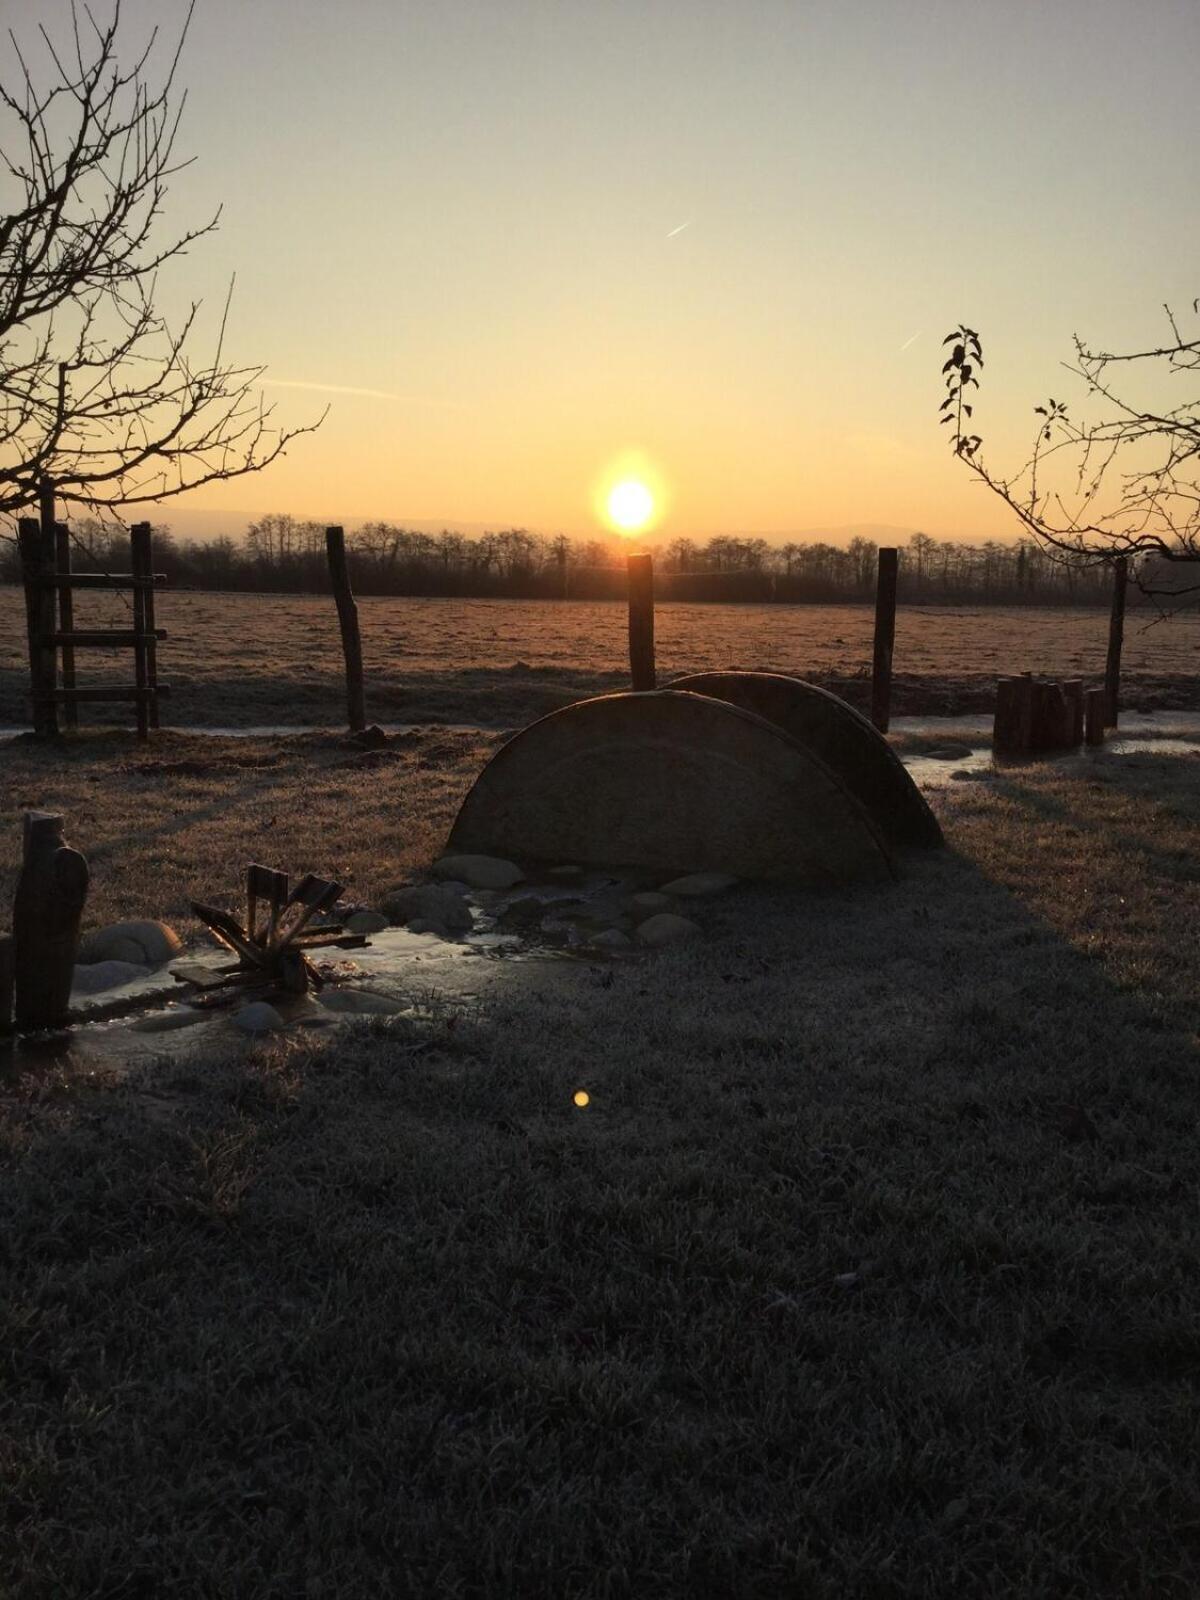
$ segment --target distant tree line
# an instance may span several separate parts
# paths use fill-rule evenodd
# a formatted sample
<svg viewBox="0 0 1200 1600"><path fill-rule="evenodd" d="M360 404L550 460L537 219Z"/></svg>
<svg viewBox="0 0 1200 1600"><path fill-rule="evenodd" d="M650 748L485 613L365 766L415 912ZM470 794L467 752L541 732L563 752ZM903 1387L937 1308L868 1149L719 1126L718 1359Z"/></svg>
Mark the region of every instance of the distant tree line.
<svg viewBox="0 0 1200 1600"><path fill-rule="evenodd" d="M515 528L471 538L449 530L433 535L375 521L346 536L352 584L359 594L600 599L624 596L624 541L543 536ZM761 538L721 536L702 541L678 537L654 546L657 588L663 599L791 603L865 601L873 596L878 545L859 536L843 547L820 541L774 545ZM1088 605L1107 603L1112 579L1104 563L1070 560L1028 541L1013 543L940 540L915 532L901 551L899 595L906 603ZM272 514L252 523L243 536L184 541L165 528L155 529L155 565L176 588L320 593L329 589L323 524ZM124 570L128 564L128 539L124 530L91 519L73 523L74 564L81 569ZM15 547L0 545L0 578L14 583L21 578Z"/></svg>

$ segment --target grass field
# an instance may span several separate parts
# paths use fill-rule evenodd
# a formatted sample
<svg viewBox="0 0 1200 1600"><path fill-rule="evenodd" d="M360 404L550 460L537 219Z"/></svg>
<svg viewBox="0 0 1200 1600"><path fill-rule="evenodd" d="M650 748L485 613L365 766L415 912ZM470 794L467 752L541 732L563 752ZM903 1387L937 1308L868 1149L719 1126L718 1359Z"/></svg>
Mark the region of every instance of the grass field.
<svg viewBox="0 0 1200 1600"><path fill-rule="evenodd" d="M435 721L510 728L576 698L627 684L626 613L620 604L423 599L359 601L370 717L388 724ZM164 720L179 727L334 726L344 717L343 669L333 601L319 597L165 592L159 602L159 621L171 634L160 650L160 674L173 688ZM941 714L990 709L997 675L1026 670L1102 681L1108 618L1100 611L908 607L899 612L896 637L894 711ZM745 606L666 604L656 610L658 661L661 678L729 665L786 672L826 684L859 705L868 701L873 611L867 606ZM1148 708L1200 708L1200 615L1151 626L1130 615L1124 659L1128 704ZM26 726L28 677L22 592L0 588L0 727ZM129 626L122 597L80 594L77 600L77 626ZM128 654L89 652L79 657L79 682L131 680ZM126 710L86 708L84 720L123 720Z"/></svg>
<svg viewBox="0 0 1200 1600"><path fill-rule="evenodd" d="M950 844L886 890L820 895L745 889L711 906L705 943L582 976L575 1004L493 996L461 1013L365 1024L332 1040L275 1042L236 1059L81 1082L65 1067L5 1084L0 1104L0 1592L15 1598L186 1596L1193 1596L1200 1591L1200 1164L1196 1136L1197 763L1194 757L1106 757L1078 766L1032 766L935 796ZM63 758L22 743L3 752L6 804L62 804L96 863L96 914L175 912L196 880L212 885L254 845L284 866L348 871L365 890L427 860L489 740L433 729L366 765L328 740L87 740Z"/></svg>

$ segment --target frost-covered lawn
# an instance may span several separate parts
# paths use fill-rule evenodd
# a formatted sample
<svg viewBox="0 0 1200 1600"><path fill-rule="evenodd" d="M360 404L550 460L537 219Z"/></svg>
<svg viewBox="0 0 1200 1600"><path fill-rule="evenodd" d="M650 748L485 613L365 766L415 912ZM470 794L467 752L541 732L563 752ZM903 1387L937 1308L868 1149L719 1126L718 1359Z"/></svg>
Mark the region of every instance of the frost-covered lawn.
<svg viewBox="0 0 1200 1600"><path fill-rule="evenodd" d="M917 862L894 888L825 896L743 889L705 909L705 942L590 973L572 1004L526 997L259 1048L240 1060L145 1071L126 1084L75 1083L68 1073L10 1084L0 1105L0 1593L25 1596L1192 1596L1200 1591L1200 1176L1196 1034L1200 761L1136 757L950 785L938 801L951 849ZM9 803L61 804L96 863L98 916L175 911L188 890L250 854L299 870L414 866L433 852L484 745L351 770L330 744L301 764L281 746L255 746L265 765L142 777L122 765L208 759L163 742L151 752L97 748L53 770L26 750L3 768ZM304 821L255 833L301 792Z"/></svg>

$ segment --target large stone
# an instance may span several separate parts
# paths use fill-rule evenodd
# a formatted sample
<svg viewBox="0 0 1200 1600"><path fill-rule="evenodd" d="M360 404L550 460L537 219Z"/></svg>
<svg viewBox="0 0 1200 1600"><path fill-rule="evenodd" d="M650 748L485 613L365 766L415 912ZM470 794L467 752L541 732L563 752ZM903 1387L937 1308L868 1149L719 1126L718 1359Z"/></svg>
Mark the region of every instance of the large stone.
<svg viewBox="0 0 1200 1600"><path fill-rule="evenodd" d="M119 923L88 932L81 938L78 956L80 963L91 964L112 960L151 966L160 966L180 953L183 946L178 934L166 923L152 920L135 920Z"/></svg>
<svg viewBox="0 0 1200 1600"><path fill-rule="evenodd" d="M383 908L399 925L410 925L416 921L422 921L444 931L447 936L470 931L473 921L470 908L462 893L446 884L421 884L391 890L383 902Z"/></svg>
<svg viewBox="0 0 1200 1600"><path fill-rule="evenodd" d="M349 933L364 935L380 932L389 926L389 918L380 912L372 909L363 909L351 914L345 921L344 926Z"/></svg>
<svg viewBox="0 0 1200 1600"><path fill-rule="evenodd" d="M742 707L776 724L825 765L865 809L889 845L896 847L934 847L943 842L940 826L906 768L886 740L865 717L838 696L803 680L780 674L729 671L693 674L672 682L671 690L706 694Z"/></svg>
<svg viewBox="0 0 1200 1600"><path fill-rule="evenodd" d="M662 894L687 897L703 897L723 892L736 884L737 879L725 873L711 872L689 874L673 879L662 885Z"/></svg>
<svg viewBox="0 0 1200 1600"><path fill-rule="evenodd" d="M890 877L890 854L877 826L835 773L776 724L725 700L669 691L605 696L586 700L538 720L495 754L466 798L450 835L452 849L600 865L642 867L679 873L702 870L825 886ZM461 856L453 856L453 870L461 873Z"/></svg>
<svg viewBox="0 0 1200 1600"><path fill-rule="evenodd" d="M505 890L523 880L524 872L510 861L485 854L452 854L444 857L435 863L432 870L435 877L442 879L458 879L477 889Z"/></svg>
<svg viewBox="0 0 1200 1600"><path fill-rule="evenodd" d="M148 965L120 960L105 960L89 964L77 964L72 972L71 989L73 994L90 995L103 992L148 976L151 970Z"/></svg>
<svg viewBox="0 0 1200 1600"><path fill-rule="evenodd" d="M627 903L630 912L634 919L640 922L657 913L668 910L672 904L670 896L666 893L655 891L643 891L631 895Z"/></svg>
<svg viewBox="0 0 1200 1600"><path fill-rule="evenodd" d="M640 924L637 930L637 940L644 945L656 948L697 936L701 931L700 926L690 919L671 913L659 913Z"/></svg>
<svg viewBox="0 0 1200 1600"><path fill-rule="evenodd" d="M240 1008L233 1016L233 1022L241 1030L251 1034L258 1034L278 1031L285 1026L283 1017L272 1005L263 1001L254 1001Z"/></svg>

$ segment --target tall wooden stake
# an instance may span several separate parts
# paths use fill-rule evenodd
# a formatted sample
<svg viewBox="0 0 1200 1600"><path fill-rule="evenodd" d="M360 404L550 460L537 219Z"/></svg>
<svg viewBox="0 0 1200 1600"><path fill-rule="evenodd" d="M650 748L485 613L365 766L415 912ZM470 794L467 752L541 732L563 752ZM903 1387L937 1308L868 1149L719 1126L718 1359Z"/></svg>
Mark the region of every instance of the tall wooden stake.
<svg viewBox="0 0 1200 1600"><path fill-rule="evenodd" d="M147 582L141 592L141 617L146 637L140 651L146 688L157 690L156 621L155 596L153 581L152 525L146 521L133 526L131 530L131 568L134 574ZM150 729L158 729L160 720L157 693L153 693L147 699L147 722ZM137 591L135 591L135 614L137 602Z"/></svg>
<svg viewBox="0 0 1200 1600"><path fill-rule="evenodd" d="M878 558L872 687L872 723L882 734L888 731L890 719L890 704L898 567L898 550L894 548L879 548Z"/></svg>
<svg viewBox="0 0 1200 1600"><path fill-rule="evenodd" d="M88 887L88 869L84 856L64 843L62 815L39 812L25 813L23 862L16 884L13 906L15 1008L17 1025L23 1029L57 1027L66 1023L79 928Z"/></svg>
<svg viewBox="0 0 1200 1600"><path fill-rule="evenodd" d="M59 522L55 526L56 569L59 575L69 575L71 570L71 553L69 531L65 524ZM64 584L58 591L58 626L63 634L69 634L74 628L72 589ZM74 643L64 640L60 646L62 688L73 691L76 685ZM75 701L68 698L63 704L63 720L66 728L75 729L78 725L78 707Z"/></svg>
<svg viewBox="0 0 1200 1600"><path fill-rule="evenodd" d="M629 646L632 689L637 692L654 690L656 686L654 627L654 585L652 556L648 554L630 554L627 559L629 628Z"/></svg>
<svg viewBox="0 0 1200 1600"><path fill-rule="evenodd" d="M346 671L349 730L357 732L366 728L366 721L362 655L357 608L351 588L346 557L344 531L339 525L326 528L326 544L330 576L338 614Z"/></svg>
<svg viewBox="0 0 1200 1600"><path fill-rule="evenodd" d="M56 655L53 641L56 613L54 585L40 580L53 575L54 557L54 536L51 528L48 546L44 540L42 527L37 519L23 518L18 521L18 535L25 590L34 732L40 736L52 736L59 733L55 694L56 686Z"/></svg>
<svg viewBox="0 0 1200 1600"><path fill-rule="evenodd" d="M1106 700L1106 726L1114 727L1118 726L1120 690L1120 674L1128 567L1128 557L1118 555L1113 564L1114 580L1105 678Z"/></svg>

